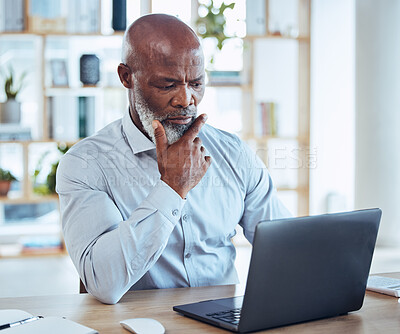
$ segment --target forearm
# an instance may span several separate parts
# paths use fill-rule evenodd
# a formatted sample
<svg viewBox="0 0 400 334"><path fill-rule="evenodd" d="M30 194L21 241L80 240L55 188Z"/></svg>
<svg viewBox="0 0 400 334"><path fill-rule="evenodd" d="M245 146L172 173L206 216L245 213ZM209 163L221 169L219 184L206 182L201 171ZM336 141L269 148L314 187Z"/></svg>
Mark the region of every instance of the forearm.
<svg viewBox="0 0 400 334"><path fill-rule="evenodd" d="M62 183L59 191L62 215L64 236L68 251L88 291L104 303L116 303L126 291L142 277L157 260L167 244L169 237L180 217L182 208L185 202L169 187L160 180L150 193L132 213L130 217L123 221L121 214L113 202L105 192L88 189L82 189L78 191L62 190Z"/></svg>
<svg viewBox="0 0 400 334"><path fill-rule="evenodd" d="M89 292L102 302L110 304L116 303L130 288L135 283L145 274L158 259L167 244L169 236L175 226L159 212L155 212L138 224L133 220L137 217L132 217L128 220L120 223L118 228L104 234L94 243L88 248L83 253L79 260L79 271Z"/></svg>

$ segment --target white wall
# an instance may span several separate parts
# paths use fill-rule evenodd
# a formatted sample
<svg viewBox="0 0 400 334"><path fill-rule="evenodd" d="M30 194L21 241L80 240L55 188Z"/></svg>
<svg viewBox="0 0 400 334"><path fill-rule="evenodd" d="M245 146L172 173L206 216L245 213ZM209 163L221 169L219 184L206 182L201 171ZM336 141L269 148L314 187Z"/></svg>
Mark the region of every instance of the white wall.
<svg viewBox="0 0 400 334"><path fill-rule="evenodd" d="M382 207L383 215L378 238L378 244L388 246L399 245L400 241L400 107L400 0L356 0L356 85L356 185L355 204L357 208L374 207Z"/></svg>
<svg viewBox="0 0 400 334"><path fill-rule="evenodd" d="M317 157L316 168L310 171L310 213L315 214L330 211L340 211L352 209L354 204L354 184L355 146L354 127L355 109L354 105L355 83L354 63L355 55L355 4L354 0L312 0L311 39L311 148L316 147ZM328 196L333 193L337 195L332 197L331 206L327 205Z"/></svg>

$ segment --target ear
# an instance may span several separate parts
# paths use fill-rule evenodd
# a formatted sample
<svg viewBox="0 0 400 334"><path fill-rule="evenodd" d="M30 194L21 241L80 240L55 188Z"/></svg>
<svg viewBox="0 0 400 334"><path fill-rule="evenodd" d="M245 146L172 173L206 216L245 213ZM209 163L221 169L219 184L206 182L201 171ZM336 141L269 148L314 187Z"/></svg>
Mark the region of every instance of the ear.
<svg viewBox="0 0 400 334"><path fill-rule="evenodd" d="M120 80L124 87L129 89L134 87L133 86L132 73L129 67L126 65L122 63L120 63L117 69Z"/></svg>

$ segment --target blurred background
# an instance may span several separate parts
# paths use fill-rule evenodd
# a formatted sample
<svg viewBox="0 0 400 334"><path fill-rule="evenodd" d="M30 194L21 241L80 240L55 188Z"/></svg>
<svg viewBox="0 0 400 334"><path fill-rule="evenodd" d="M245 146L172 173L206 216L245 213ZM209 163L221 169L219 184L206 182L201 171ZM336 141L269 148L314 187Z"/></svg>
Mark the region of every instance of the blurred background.
<svg viewBox="0 0 400 334"><path fill-rule="evenodd" d="M201 39L206 59L207 89L198 111L209 114L209 124L240 136L267 165L281 199L294 216L336 212L373 207L382 207L383 215L371 272L400 271L400 215L396 204L400 197L400 50L400 1L386 0L85 0L0 0L0 297L72 293L78 293L79 279L64 247L55 184L55 174L60 157L75 143L122 116L127 106L126 92L119 82L116 70L119 60L124 29L137 18L148 13L167 13L178 17L192 27ZM239 231L234 241L238 251L237 264L242 283L246 278L251 247Z"/></svg>

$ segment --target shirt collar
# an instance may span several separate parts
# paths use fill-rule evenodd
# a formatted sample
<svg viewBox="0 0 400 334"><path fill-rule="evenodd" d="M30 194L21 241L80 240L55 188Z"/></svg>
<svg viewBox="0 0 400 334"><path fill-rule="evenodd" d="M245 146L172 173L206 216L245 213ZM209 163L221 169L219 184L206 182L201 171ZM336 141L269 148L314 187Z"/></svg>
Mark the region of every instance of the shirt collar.
<svg viewBox="0 0 400 334"><path fill-rule="evenodd" d="M129 108L123 117L122 122L123 131L126 138L134 154L140 153L146 151L151 150L156 148L155 144L144 135L136 126L133 122L130 116Z"/></svg>

